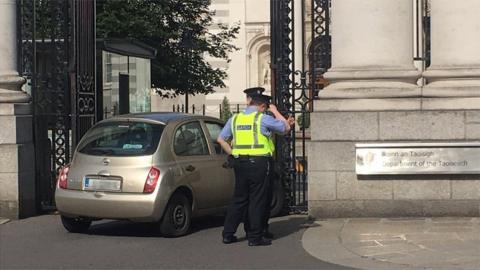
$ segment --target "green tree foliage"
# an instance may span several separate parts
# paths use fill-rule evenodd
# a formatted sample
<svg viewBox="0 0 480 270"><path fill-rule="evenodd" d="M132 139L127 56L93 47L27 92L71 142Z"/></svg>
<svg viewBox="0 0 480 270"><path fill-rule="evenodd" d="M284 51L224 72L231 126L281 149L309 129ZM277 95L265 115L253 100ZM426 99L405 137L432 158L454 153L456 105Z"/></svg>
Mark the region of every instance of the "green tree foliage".
<svg viewBox="0 0 480 270"><path fill-rule="evenodd" d="M211 66L204 58L205 54L230 61L228 53L238 49L231 42L239 32L239 25L230 26L217 23L219 30L216 34L208 32L208 27L212 25L212 18L213 12L209 10L210 0L97 0L97 37L102 38L135 38L157 49L157 57L151 61L152 81L152 86L160 95L167 97L186 94L207 94L213 92L215 87L226 87L223 81L227 75L225 71Z"/></svg>
<svg viewBox="0 0 480 270"><path fill-rule="evenodd" d="M225 123L232 115L232 113L230 108L230 104L228 99L225 95L221 105L220 117Z"/></svg>

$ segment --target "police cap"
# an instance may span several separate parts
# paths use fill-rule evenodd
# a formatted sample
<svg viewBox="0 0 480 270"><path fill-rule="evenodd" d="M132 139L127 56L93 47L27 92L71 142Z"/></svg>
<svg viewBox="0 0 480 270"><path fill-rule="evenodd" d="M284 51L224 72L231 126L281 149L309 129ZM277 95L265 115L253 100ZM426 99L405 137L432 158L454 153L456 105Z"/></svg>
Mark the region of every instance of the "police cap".
<svg viewBox="0 0 480 270"><path fill-rule="evenodd" d="M269 105L271 101L271 97L267 95L260 94L256 94L251 96L252 100L263 103Z"/></svg>
<svg viewBox="0 0 480 270"><path fill-rule="evenodd" d="M246 95L252 97L252 95L260 95L266 90L262 87L251 87L253 88L248 88L243 91Z"/></svg>

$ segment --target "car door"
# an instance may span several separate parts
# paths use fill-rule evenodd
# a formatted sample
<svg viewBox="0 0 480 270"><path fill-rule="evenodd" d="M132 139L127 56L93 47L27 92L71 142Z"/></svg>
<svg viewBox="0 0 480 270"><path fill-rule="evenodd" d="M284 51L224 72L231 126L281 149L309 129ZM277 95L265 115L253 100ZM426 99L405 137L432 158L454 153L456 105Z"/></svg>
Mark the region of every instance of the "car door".
<svg viewBox="0 0 480 270"><path fill-rule="evenodd" d="M217 198L216 204L219 206L224 206L228 205L233 195L234 185L234 174L233 169L225 166L226 164L227 156L221 147L219 143L217 143L217 139L223 127L223 123L211 120L205 120L204 125L206 129L207 136L210 146L212 154L212 159L215 163L217 167L216 173L215 184L214 182L216 193L220 195Z"/></svg>
<svg viewBox="0 0 480 270"><path fill-rule="evenodd" d="M209 147L203 130L199 121L189 121L178 126L174 132L173 145L173 151L176 157L176 161L186 178L189 185L191 186L197 209L205 209L215 207L217 202L216 195L215 179L217 176L216 172L219 168L217 166L217 162L211 158Z"/></svg>

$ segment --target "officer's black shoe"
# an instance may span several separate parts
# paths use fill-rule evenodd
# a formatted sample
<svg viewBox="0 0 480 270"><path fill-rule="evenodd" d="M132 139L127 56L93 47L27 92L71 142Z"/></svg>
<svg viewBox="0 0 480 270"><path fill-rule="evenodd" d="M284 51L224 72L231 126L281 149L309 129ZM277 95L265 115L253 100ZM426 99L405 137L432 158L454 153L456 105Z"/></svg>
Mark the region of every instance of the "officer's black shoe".
<svg viewBox="0 0 480 270"><path fill-rule="evenodd" d="M224 236L222 242L225 244L231 244L237 242L238 240L236 236Z"/></svg>
<svg viewBox="0 0 480 270"><path fill-rule="evenodd" d="M269 232L270 231L265 231L264 233L264 237L268 239L273 239L274 237L273 233Z"/></svg>
<svg viewBox="0 0 480 270"><path fill-rule="evenodd" d="M266 246L271 245L271 241L264 238L261 238L257 240L249 240L248 243L249 246Z"/></svg>

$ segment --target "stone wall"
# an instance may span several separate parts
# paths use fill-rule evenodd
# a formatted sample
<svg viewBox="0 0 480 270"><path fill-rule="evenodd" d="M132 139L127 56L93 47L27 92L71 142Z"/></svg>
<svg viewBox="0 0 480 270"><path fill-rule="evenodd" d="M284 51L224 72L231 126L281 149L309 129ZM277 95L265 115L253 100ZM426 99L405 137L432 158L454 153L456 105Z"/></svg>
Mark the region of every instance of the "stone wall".
<svg viewBox="0 0 480 270"><path fill-rule="evenodd" d="M0 206L0 217L5 217L14 219L31 216L35 214L35 179L34 156L34 150L33 143L31 105L26 104L0 103Z"/></svg>
<svg viewBox="0 0 480 270"><path fill-rule="evenodd" d="M327 112L319 111L312 114L312 140L309 149L309 171L308 188L309 214L316 217L398 216L440 216L444 215L457 216L478 216L480 212L480 176L409 175L391 176L357 176L355 172L355 143L432 142L459 142L480 140L480 110L422 110L386 111L347 111Z"/></svg>

